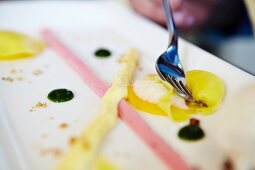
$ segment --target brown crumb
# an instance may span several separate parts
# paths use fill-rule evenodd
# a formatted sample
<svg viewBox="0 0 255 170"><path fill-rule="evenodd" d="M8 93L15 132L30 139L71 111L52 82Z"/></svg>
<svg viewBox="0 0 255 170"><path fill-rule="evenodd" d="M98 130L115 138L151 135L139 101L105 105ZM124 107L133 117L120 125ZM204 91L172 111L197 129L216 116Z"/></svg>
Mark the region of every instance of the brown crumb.
<svg viewBox="0 0 255 170"><path fill-rule="evenodd" d="M52 155L55 157L60 157L62 155L62 151L59 149L56 148L52 150Z"/></svg>
<svg viewBox="0 0 255 170"><path fill-rule="evenodd" d="M29 110L30 112L34 111L38 108L46 108L47 106L47 105L44 101L44 103L39 102L34 106L32 106Z"/></svg>
<svg viewBox="0 0 255 170"><path fill-rule="evenodd" d="M143 69L144 68L140 67L139 66L138 71L143 71Z"/></svg>
<svg viewBox="0 0 255 170"><path fill-rule="evenodd" d="M25 79L21 76L18 76L16 79L19 81L23 81Z"/></svg>
<svg viewBox="0 0 255 170"><path fill-rule="evenodd" d="M54 120L56 118L52 116L48 118L51 120Z"/></svg>
<svg viewBox="0 0 255 170"><path fill-rule="evenodd" d="M47 149L41 149L40 151L40 155L43 156L49 155L50 151Z"/></svg>
<svg viewBox="0 0 255 170"><path fill-rule="evenodd" d="M9 72L12 74L16 74L17 72L17 70L15 69L13 69Z"/></svg>
<svg viewBox="0 0 255 170"><path fill-rule="evenodd" d="M59 126L59 128L64 129L68 128L68 124L66 123L61 123Z"/></svg>
<svg viewBox="0 0 255 170"><path fill-rule="evenodd" d="M190 125L197 126L199 126L200 122L198 119L192 118L190 120Z"/></svg>
<svg viewBox="0 0 255 170"><path fill-rule="evenodd" d="M70 145L74 145L76 143L77 139L76 137L70 137L69 139L69 143Z"/></svg>
<svg viewBox="0 0 255 170"><path fill-rule="evenodd" d="M40 150L40 154L41 156L45 156L52 155L52 156L57 158L61 156L63 153L60 149L56 148L45 148L47 149L42 149Z"/></svg>
<svg viewBox="0 0 255 170"><path fill-rule="evenodd" d="M48 106L46 105L48 104L39 102L34 106L37 108L46 108Z"/></svg>
<svg viewBox="0 0 255 170"><path fill-rule="evenodd" d="M45 139L46 137L47 139L48 135L44 133L40 136Z"/></svg>
<svg viewBox="0 0 255 170"><path fill-rule="evenodd" d="M2 80L9 82L13 82L15 80L13 78L9 77L2 77Z"/></svg>
<svg viewBox="0 0 255 170"><path fill-rule="evenodd" d="M42 74L42 71L39 69L37 69L33 71L33 73L36 77L37 76Z"/></svg>

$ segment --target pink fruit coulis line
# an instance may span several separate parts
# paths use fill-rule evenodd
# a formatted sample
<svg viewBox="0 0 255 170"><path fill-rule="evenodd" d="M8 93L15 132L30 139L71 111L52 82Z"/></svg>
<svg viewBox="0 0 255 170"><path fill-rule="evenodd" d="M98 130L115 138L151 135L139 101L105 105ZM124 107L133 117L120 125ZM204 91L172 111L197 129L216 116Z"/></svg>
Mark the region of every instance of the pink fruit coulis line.
<svg viewBox="0 0 255 170"><path fill-rule="evenodd" d="M119 104L119 117L133 130L165 164L169 169L174 170L191 170L190 166L184 161L182 159L170 146L153 131L139 115L124 99ZM84 62L80 60L78 56L74 53L59 40L54 34L54 33L46 29L42 31L42 35L47 44L55 50L79 75L82 79L95 93L101 97L104 95L108 88L107 84L106 84L101 80L96 75Z"/></svg>

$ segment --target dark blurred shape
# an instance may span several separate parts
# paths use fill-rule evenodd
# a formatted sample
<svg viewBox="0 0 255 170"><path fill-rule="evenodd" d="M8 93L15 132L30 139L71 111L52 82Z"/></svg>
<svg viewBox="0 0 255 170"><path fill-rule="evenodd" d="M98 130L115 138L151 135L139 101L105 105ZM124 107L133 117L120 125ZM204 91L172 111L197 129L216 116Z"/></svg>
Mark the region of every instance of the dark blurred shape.
<svg viewBox="0 0 255 170"><path fill-rule="evenodd" d="M207 51L232 64L249 73L255 75L255 57L253 57L255 53L255 42L253 36L252 25L249 19L245 4L242 0L224 0L216 7L213 13L203 27L192 32L180 32L183 38L188 40L202 48Z"/></svg>
<svg viewBox="0 0 255 170"><path fill-rule="evenodd" d="M232 162L228 159L224 162L223 166L223 170L234 170L234 168Z"/></svg>

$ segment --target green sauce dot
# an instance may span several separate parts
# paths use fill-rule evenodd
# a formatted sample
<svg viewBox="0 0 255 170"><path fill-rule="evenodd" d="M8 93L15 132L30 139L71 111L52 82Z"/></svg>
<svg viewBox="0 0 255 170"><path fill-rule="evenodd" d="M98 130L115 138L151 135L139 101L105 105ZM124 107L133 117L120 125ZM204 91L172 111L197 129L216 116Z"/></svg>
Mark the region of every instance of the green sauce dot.
<svg viewBox="0 0 255 170"><path fill-rule="evenodd" d="M48 95L48 99L52 101L57 103L66 102L73 99L74 95L73 92L67 89L54 89L56 90L52 90Z"/></svg>
<svg viewBox="0 0 255 170"><path fill-rule="evenodd" d="M101 48L102 49L98 49L95 53L95 56L103 58L105 57L109 57L111 54L111 52L109 50Z"/></svg>
<svg viewBox="0 0 255 170"><path fill-rule="evenodd" d="M192 141L195 141L201 139L205 136L204 132L200 126L199 125L199 121L197 120L191 119L190 122L190 124L184 127L179 130L178 135L181 139ZM194 124L194 121L198 121L198 124Z"/></svg>

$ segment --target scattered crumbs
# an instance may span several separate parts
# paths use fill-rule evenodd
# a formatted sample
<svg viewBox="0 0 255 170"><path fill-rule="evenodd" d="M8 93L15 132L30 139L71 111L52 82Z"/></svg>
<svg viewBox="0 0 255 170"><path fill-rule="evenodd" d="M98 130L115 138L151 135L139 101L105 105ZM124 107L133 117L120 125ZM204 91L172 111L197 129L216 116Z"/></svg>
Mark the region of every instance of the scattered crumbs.
<svg viewBox="0 0 255 170"><path fill-rule="evenodd" d="M13 69L9 72L12 74L16 74L17 72L17 70L15 69Z"/></svg>
<svg viewBox="0 0 255 170"><path fill-rule="evenodd" d="M59 126L59 128L64 129L68 128L68 124L66 123L61 123Z"/></svg>
<svg viewBox="0 0 255 170"><path fill-rule="evenodd" d="M42 71L40 69L36 69L32 72L33 74L33 75L37 76L42 74Z"/></svg>
<svg viewBox="0 0 255 170"><path fill-rule="evenodd" d="M11 74L23 73L23 70L21 69L13 69L11 70L10 71Z"/></svg>
<svg viewBox="0 0 255 170"><path fill-rule="evenodd" d="M52 116L48 118L51 120L54 120L56 118Z"/></svg>
<svg viewBox="0 0 255 170"><path fill-rule="evenodd" d="M143 69L144 68L140 67L139 66L138 71L143 71Z"/></svg>
<svg viewBox="0 0 255 170"><path fill-rule="evenodd" d="M50 155L54 157L58 158L63 154L62 150L61 150L58 148L46 148L44 149L40 149L40 152L39 152L41 156L46 156Z"/></svg>
<svg viewBox="0 0 255 170"><path fill-rule="evenodd" d="M39 102L35 105L37 109L38 108L46 108L47 106L46 102L43 103Z"/></svg>
<svg viewBox="0 0 255 170"><path fill-rule="evenodd" d="M23 81L25 79L21 76L19 76L15 79L19 81Z"/></svg>
<svg viewBox="0 0 255 170"><path fill-rule="evenodd" d="M62 151L60 149L54 148L56 149L52 149L52 153L54 157L60 157L62 155Z"/></svg>
<svg viewBox="0 0 255 170"><path fill-rule="evenodd" d="M2 80L9 82L13 82L14 80L23 81L24 79L24 77L20 76L16 77L15 79L11 77L2 77Z"/></svg>
<svg viewBox="0 0 255 170"><path fill-rule="evenodd" d="M32 106L29 110L30 112L34 111L38 108L46 108L47 106L46 102L43 103L39 102L34 106Z"/></svg>
<svg viewBox="0 0 255 170"><path fill-rule="evenodd" d="M40 136L44 139L48 137L48 135L44 133Z"/></svg>
<svg viewBox="0 0 255 170"><path fill-rule="evenodd" d="M9 82L13 82L15 80L13 78L9 77L2 77L2 80Z"/></svg>
<svg viewBox="0 0 255 170"><path fill-rule="evenodd" d="M69 143L70 145L74 145L76 143L77 139L77 138L73 136L69 138Z"/></svg>

